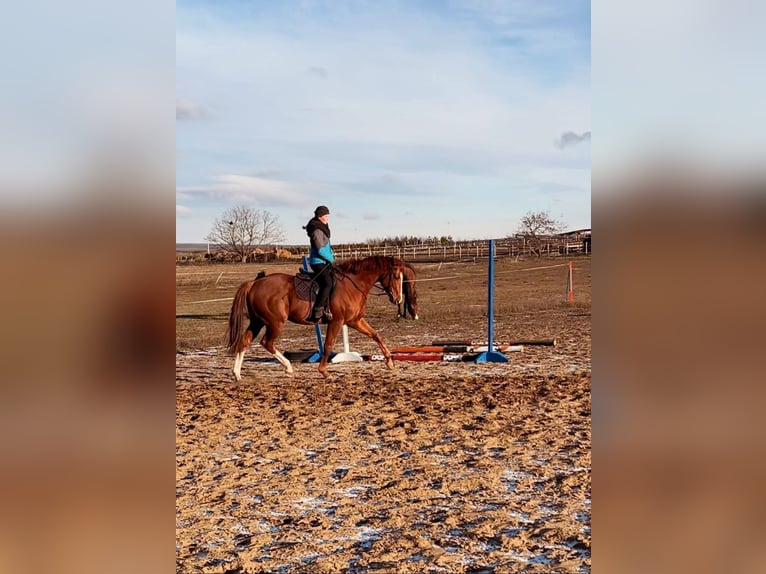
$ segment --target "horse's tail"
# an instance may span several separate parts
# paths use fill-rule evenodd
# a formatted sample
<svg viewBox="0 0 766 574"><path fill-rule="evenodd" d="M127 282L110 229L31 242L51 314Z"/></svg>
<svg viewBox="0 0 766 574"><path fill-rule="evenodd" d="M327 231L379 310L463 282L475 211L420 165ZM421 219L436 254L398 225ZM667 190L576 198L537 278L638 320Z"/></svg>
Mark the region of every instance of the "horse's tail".
<svg viewBox="0 0 766 574"><path fill-rule="evenodd" d="M233 355L240 351L239 347L245 324L245 320L248 315L247 295L253 284L253 281L245 281L239 288L235 295L231 308L226 337L226 353Z"/></svg>

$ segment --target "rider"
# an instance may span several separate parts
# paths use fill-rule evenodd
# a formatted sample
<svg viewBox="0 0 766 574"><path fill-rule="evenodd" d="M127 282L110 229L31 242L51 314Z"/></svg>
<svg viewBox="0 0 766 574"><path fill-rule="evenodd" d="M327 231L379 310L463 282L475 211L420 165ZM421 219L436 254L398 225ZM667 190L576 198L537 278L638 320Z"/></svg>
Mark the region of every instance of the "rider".
<svg viewBox="0 0 766 574"><path fill-rule="evenodd" d="M319 205L314 212L314 216L304 227L310 240L310 246L309 263L319 287L319 291L316 298L312 312L307 320L315 323L322 319L323 314L328 321L333 320L329 304L329 297L332 284L332 265L335 259L330 240L331 233L328 224L330 211L325 205Z"/></svg>

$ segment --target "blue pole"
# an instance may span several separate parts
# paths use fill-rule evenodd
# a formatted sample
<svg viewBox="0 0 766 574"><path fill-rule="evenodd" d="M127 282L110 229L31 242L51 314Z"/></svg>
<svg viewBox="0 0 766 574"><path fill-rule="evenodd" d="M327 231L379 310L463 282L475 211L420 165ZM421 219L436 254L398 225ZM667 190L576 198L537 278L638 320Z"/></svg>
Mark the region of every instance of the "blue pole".
<svg viewBox="0 0 766 574"><path fill-rule="evenodd" d="M494 351L494 313L493 309L494 295L494 261L495 255L494 244L494 240L489 240L488 284L488 303L487 307L488 325L488 351L480 353L476 359L476 363L497 362L508 362L508 359L502 353Z"/></svg>
<svg viewBox="0 0 766 574"><path fill-rule="evenodd" d="M488 283L488 340L488 350L490 353L494 351L494 319L493 321L494 313L493 305L494 297L494 240L489 240Z"/></svg>
<svg viewBox="0 0 766 574"><path fill-rule="evenodd" d="M320 325L318 323L314 325L319 350L306 360L307 362L314 363L319 361L324 353L324 347L322 333ZM303 267L304 271L309 272L310 270L307 256L303 256L302 259Z"/></svg>

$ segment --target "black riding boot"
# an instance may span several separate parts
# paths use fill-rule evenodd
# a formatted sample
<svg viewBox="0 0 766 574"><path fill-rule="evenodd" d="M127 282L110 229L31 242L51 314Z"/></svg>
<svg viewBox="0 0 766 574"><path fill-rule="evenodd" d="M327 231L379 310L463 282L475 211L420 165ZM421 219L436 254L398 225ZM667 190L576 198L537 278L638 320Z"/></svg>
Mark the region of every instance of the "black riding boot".
<svg viewBox="0 0 766 574"><path fill-rule="evenodd" d="M324 306L315 306L312 311L310 315L306 320L313 323L319 322L322 318L324 314Z"/></svg>

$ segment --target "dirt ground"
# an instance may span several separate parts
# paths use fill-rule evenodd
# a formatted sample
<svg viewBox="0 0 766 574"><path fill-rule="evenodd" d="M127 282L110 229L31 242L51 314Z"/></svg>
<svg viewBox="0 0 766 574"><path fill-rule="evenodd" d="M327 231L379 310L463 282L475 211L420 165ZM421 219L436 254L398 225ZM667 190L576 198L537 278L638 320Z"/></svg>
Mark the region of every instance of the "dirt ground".
<svg viewBox="0 0 766 574"><path fill-rule="evenodd" d="M239 384L231 376L232 358L223 354L222 341L232 295L239 283L264 268L268 273L294 269L288 265L177 267L176 557L178 573L207 572L353 572L590 572L591 549L591 376L590 257L573 259L575 303L565 302L566 261L559 259L501 260L496 264L495 337L499 343L527 339L556 339L556 346L525 346L522 352L507 353L509 363L435 362L398 362L392 372L381 362L331 364L334 381L326 384L312 363L296 363L292 378L255 343L246 355ZM480 262L416 265L421 321L399 320L386 297L369 296L367 317L389 346L428 345L435 339L486 341L487 263ZM285 351L316 348L314 327L289 325L276 345ZM375 343L351 330L351 349L366 354L378 352Z"/></svg>

